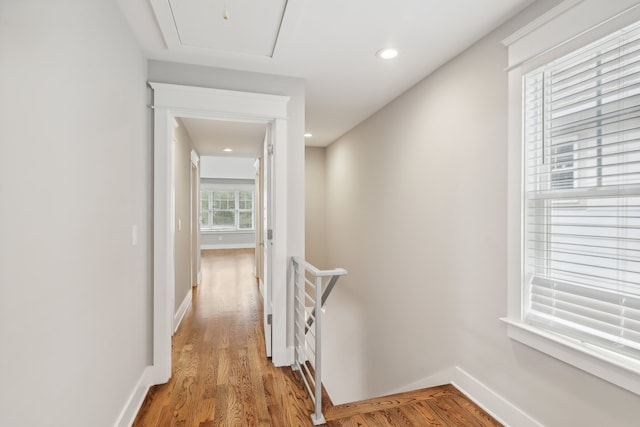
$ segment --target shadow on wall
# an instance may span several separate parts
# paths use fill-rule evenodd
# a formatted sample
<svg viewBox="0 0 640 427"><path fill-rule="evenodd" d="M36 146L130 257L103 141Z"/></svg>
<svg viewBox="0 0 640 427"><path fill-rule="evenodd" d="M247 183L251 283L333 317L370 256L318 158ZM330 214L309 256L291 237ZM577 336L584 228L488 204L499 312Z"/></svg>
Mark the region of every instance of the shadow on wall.
<svg viewBox="0 0 640 427"><path fill-rule="evenodd" d="M367 359L363 353L364 347L363 343L366 333L364 312L359 301L344 287L348 276L344 276L338 282L326 303L323 319L323 350L322 354L323 368L323 382L333 403L340 404L362 399L365 394L365 374L363 361ZM329 331L341 331L341 334L333 334ZM346 382L344 372L350 372Z"/></svg>

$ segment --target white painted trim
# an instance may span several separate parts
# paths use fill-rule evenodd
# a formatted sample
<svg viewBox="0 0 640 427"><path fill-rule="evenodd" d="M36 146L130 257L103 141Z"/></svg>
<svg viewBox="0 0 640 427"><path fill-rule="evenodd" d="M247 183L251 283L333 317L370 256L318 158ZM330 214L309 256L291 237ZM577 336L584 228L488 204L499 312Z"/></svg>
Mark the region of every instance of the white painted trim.
<svg viewBox="0 0 640 427"><path fill-rule="evenodd" d="M147 366L144 370L138 382L132 391L126 403L118 417L113 427L130 427L133 423L147 395L148 391L153 383L152 366Z"/></svg>
<svg viewBox="0 0 640 427"><path fill-rule="evenodd" d="M201 285L202 281L202 272L200 269L197 274L197 284L200 285Z"/></svg>
<svg viewBox="0 0 640 427"><path fill-rule="evenodd" d="M192 303L192 293L190 289L189 291L180 305L174 316L173 326L174 325L173 331L174 335L185 315Z"/></svg>
<svg viewBox="0 0 640 427"><path fill-rule="evenodd" d="M191 162L197 169L199 166L200 157L198 154L195 150L191 150L190 156L191 160Z"/></svg>
<svg viewBox="0 0 640 427"><path fill-rule="evenodd" d="M456 366L452 366L444 369L429 376L407 385L399 387L384 394L389 395L439 386L446 384L451 384L463 393L471 400L504 425L515 427L542 427L542 424L527 414L519 408L474 377L461 368Z"/></svg>
<svg viewBox="0 0 640 427"><path fill-rule="evenodd" d="M220 230L202 229L204 230L200 230L200 234L203 235L226 235L235 234L248 235L252 235L256 234L256 230L255 229L251 230Z"/></svg>
<svg viewBox="0 0 640 427"><path fill-rule="evenodd" d="M288 266L287 249L287 154L288 150L287 127L287 110L290 97L149 82L154 92L154 292L154 317L153 378L154 384L165 383L171 376L171 338L173 322L173 308L171 302L174 286L174 249L175 227L172 198L174 183L172 166L173 154L171 148L172 122L175 117L181 117L269 124L274 130L272 141L274 146L275 188L272 200L275 216L272 267L272 294L271 306L273 310L273 348L272 361L275 366L290 365L293 360L292 354L287 347L287 270Z"/></svg>
<svg viewBox="0 0 640 427"><path fill-rule="evenodd" d="M387 394L394 394L412 391L427 388L439 386L451 383L454 373L455 367L450 367L444 369L441 371L427 377L403 386L397 388L393 390Z"/></svg>
<svg viewBox="0 0 640 427"><path fill-rule="evenodd" d="M176 112L178 116L196 118L214 118L223 120L259 123L268 123L276 119L287 120L287 104L290 97L277 95L263 94L217 89L150 82L150 86L154 89L154 108L166 108Z"/></svg>
<svg viewBox="0 0 640 427"><path fill-rule="evenodd" d="M173 308L170 304L173 298L175 277L174 268L174 238L175 232L174 209L172 195L173 189L172 140L174 117L167 108L155 108L154 113L154 262L154 291L153 370L153 384L159 384L167 382L171 375L171 345Z"/></svg>
<svg viewBox="0 0 640 427"><path fill-rule="evenodd" d="M565 0L539 17L504 39L501 44L507 47L551 21L584 0Z"/></svg>
<svg viewBox="0 0 640 427"><path fill-rule="evenodd" d="M245 61L249 58L265 63L271 62L278 49L277 43L269 54L265 55L252 53L221 50L218 48L204 47L186 44L183 44L176 25L169 0L150 0L155 17L168 50L185 54L211 56L225 55L223 57L234 58L241 61ZM287 40L292 39L297 36L295 31L304 10L304 1L287 1L285 6L277 37L278 40Z"/></svg>
<svg viewBox="0 0 640 427"><path fill-rule="evenodd" d="M618 0L610 2L599 0L565 0L556 7L505 39L502 43L508 47L509 53L507 71L522 66L534 68L572 51L635 22L640 18L640 3L636 0Z"/></svg>
<svg viewBox="0 0 640 427"><path fill-rule="evenodd" d="M173 17L168 0L150 0L151 5L155 15L156 19L161 30L161 33L166 44L169 49L176 49L181 45L178 33L174 23Z"/></svg>
<svg viewBox="0 0 640 427"><path fill-rule="evenodd" d="M542 427L542 424L527 414L519 408L459 367L455 367L451 383L470 399L504 425L508 427Z"/></svg>
<svg viewBox="0 0 640 427"><path fill-rule="evenodd" d="M272 303L271 307L272 319L272 361L275 367L292 365L294 359L293 347L288 347L287 338L287 329L288 307L293 307L293 295L288 295L288 269L290 265L290 260L288 256L286 243L288 239L288 173L286 165L288 164L288 152L284 143L273 144L273 168L272 172L273 190L271 197L277 202L273 204L273 218L272 222L273 236L271 250L271 282L269 292ZM272 127L272 141L287 141L287 122L283 120L275 120Z"/></svg>
<svg viewBox="0 0 640 427"><path fill-rule="evenodd" d="M227 249L247 249L256 247L255 243L232 243L228 244L201 244L201 250L206 250Z"/></svg>
<svg viewBox="0 0 640 427"><path fill-rule="evenodd" d="M640 396L640 362L622 355L593 346L589 347L577 340L571 340L523 323L517 320L502 318L501 320L507 323L507 333L510 338L539 351L619 386Z"/></svg>
<svg viewBox="0 0 640 427"><path fill-rule="evenodd" d="M288 346L285 350L284 354L286 359L291 361L289 365L292 365L295 355L295 348L292 346Z"/></svg>

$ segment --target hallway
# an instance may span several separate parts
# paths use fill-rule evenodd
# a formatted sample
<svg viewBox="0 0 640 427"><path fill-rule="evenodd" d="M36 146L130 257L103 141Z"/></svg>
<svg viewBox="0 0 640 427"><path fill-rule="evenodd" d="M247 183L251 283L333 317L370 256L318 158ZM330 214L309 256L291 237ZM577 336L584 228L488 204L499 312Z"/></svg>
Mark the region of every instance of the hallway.
<svg viewBox="0 0 640 427"><path fill-rule="evenodd" d="M262 330L262 301L253 273L254 249L202 251L203 283L193 290L193 303L173 338L172 353L173 362L172 377L167 384L152 387L134 423L134 427L156 427L271 426L311 426L309 415L313 409L301 381L295 378L290 368L274 368L264 354L264 338Z"/></svg>

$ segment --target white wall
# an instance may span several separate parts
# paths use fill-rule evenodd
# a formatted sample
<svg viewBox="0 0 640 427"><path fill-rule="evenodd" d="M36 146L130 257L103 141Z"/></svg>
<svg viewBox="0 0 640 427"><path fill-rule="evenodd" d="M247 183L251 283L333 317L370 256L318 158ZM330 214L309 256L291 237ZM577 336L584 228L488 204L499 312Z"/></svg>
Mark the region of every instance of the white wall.
<svg viewBox="0 0 640 427"><path fill-rule="evenodd" d="M326 189L326 148L322 147L305 147L305 237L306 235L305 246L306 260L318 268L324 269L333 268L326 263L327 250L326 243Z"/></svg>
<svg viewBox="0 0 640 427"><path fill-rule="evenodd" d="M201 178L243 179L255 180L255 167L254 169L255 158L241 158L231 157L209 156L201 156L201 168L200 172Z"/></svg>
<svg viewBox="0 0 640 427"><path fill-rule="evenodd" d="M529 9L467 50L329 147L327 151L329 263L350 270L327 305L325 330L326 346L340 352L322 371L329 376L328 391L359 398L388 392L412 384L426 384L457 366L547 427L637 426L640 397L509 339L499 318L506 314L507 304L507 215L507 52L499 41L558 2L538 1ZM360 324L353 322L351 312L360 312Z"/></svg>
<svg viewBox="0 0 640 427"><path fill-rule="evenodd" d="M201 244L200 246L202 250L221 249L250 248L255 248L256 244L256 234L254 230L249 232L246 231L242 232L201 232Z"/></svg>
<svg viewBox="0 0 640 427"><path fill-rule="evenodd" d="M32 426L100 427L113 426L151 358L151 270L150 246L151 152L146 84L146 64L115 1L43 0L4 0L0 6L0 216L0 426ZM132 227L135 223L138 231L138 246L132 246Z"/></svg>
<svg viewBox="0 0 640 427"><path fill-rule="evenodd" d="M451 239L453 218L458 196L446 183L456 185L458 170L453 166L455 158L446 150L448 128L427 130L436 123L453 125L452 120L439 113L442 106L434 105L415 114L416 101L404 101L406 97L423 98L412 91L347 134L327 149L327 196L328 264L348 269L348 275L342 278L327 304L324 357L327 361L325 385L332 398L340 402L382 395L421 378L436 374L452 365L455 349L453 308L456 296L450 287L457 267L454 263L457 247ZM353 325L353 312L360 313L360 324ZM351 340L343 339L342 332L349 328Z"/></svg>

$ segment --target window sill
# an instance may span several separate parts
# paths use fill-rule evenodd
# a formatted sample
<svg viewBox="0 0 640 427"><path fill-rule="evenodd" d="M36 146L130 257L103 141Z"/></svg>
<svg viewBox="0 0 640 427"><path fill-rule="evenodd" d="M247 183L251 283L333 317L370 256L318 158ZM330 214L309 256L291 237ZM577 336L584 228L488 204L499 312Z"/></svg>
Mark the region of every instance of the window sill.
<svg viewBox="0 0 640 427"><path fill-rule="evenodd" d="M629 358L595 347L588 346L577 340L573 340L548 332L514 319L501 318L507 325L507 335L512 339L605 380L634 393L640 396L640 361Z"/></svg>
<svg viewBox="0 0 640 427"><path fill-rule="evenodd" d="M200 230L200 234L255 234L256 230Z"/></svg>

